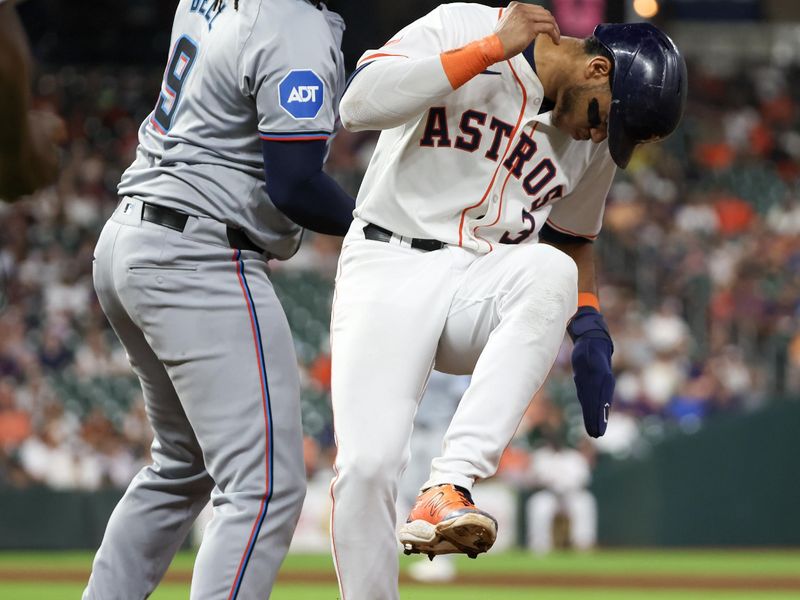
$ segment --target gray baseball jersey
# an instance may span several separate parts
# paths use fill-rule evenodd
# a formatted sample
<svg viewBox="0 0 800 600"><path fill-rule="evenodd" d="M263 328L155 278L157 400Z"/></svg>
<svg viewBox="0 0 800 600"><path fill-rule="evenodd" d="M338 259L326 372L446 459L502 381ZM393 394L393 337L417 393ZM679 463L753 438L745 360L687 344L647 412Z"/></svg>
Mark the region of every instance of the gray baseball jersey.
<svg viewBox="0 0 800 600"><path fill-rule="evenodd" d="M341 17L322 6L319 10L305 0L240 0L238 14L233 15L233 0L225 0L217 7L212 0L181 0L174 21L170 54L160 95L152 113L142 122L136 160L124 174L118 189L121 196L157 199L157 204L212 218L244 230L251 239L275 258L289 258L298 248L301 230L272 205L265 190L261 140L329 139L336 123L336 109L344 81L344 67L340 48L344 25Z"/></svg>
<svg viewBox="0 0 800 600"><path fill-rule="evenodd" d="M182 0L178 6L164 81L155 109L142 125L136 161L125 173L119 188L123 199L103 230L95 250L94 283L101 306L122 344L141 383L147 414L154 431L152 462L134 478L110 519L83 600L142 600L152 593L210 494L214 511L196 559L190 594L192 600L246 600L267 598L294 531L305 493L299 377L289 325L268 277L267 259L290 257L299 242L300 229L276 211L265 191L260 139L285 141L328 139L334 127L336 102L343 76L339 42L344 27L339 17L304 0L239 0L238 12L231 0Z"/></svg>

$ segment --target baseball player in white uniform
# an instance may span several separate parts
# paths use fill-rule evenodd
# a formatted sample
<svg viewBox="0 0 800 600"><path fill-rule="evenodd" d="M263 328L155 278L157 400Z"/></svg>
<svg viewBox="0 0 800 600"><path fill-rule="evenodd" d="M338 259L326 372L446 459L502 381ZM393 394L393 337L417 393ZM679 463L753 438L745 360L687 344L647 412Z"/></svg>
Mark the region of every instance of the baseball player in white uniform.
<svg viewBox="0 0 800 600"><path fill-rule="evenodd" d="M581 451L563 445L557 435L550 434L546 444L531 452L530 484L540 488L526 501L527 542L530 549L539 554L546 554L554 548L553 525L557 514L562 511L569 520L569 536L572 547L577 550L588 551L595 545L597 532L597 510L595 498L588 489L591 478L591 466L588 459Z"/></svg>
<svg viewBox="0 0 800 600"><path fill-rule="evenodd" d="M316 2L299 0L182 0L177 6L164 82L154 109L141 126L136 160L124 174L119 187L121 202L102 232L95 250L94 281L100 303L121 341L142 384L147 414L154 431L152 462L137 475L112 514L83 597L88 600L142 600L152 593L210 495L214 510L196 559L191 589L192 600L267 599L294 531L305 493L298 371L289 326L268 277L267 259L287 259L297 251L303 227L343 236L352 220L353 201L321 169L335 121L344 75L340 45L344 26L341 18Z"/></svg>
<svg viewBox="0 0 800 600"><path fill-rule="evenodd" d="M399 32L381 48L364 52L340 105L342 124L350 130L382 130L358 197L354 217L340 259L332 317L332 400L338 450L332 487L332 547L343 600L396 600L398 568L394 530L397 481L407 462L413 417L431 370L473 375L417 501L399 536L407 551L434 555L461 551L473 557L491 547L496 535L496 520L473 505L469 492L475 480L491 477L529 402L546 378L568 326L575 343L573 366L587 431L596 437L603 434L614 386L610 365L612 344L597 301L591 242L600 231L605 199L617 165L626 166L636 144L666 136L678 125L685 100L685 66L671 40L651 25L601 25L588 40L561 37L552 15L541 7L513 2L505 10L472 4L444 4ZM641 89L633 102L625 85L636 83Z"/></svg>

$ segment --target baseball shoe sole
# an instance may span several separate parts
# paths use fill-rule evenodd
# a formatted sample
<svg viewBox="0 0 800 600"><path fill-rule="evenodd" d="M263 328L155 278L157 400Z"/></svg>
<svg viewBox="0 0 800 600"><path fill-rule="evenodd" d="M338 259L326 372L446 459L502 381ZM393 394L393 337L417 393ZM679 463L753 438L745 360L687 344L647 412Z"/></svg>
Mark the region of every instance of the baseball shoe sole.
<svg viewBox="0 0 800 600"><path fill-rule="evenodd" d="M404 554L426 554L432 560L435 555L462 553L472 558L489 550L495 542L497 533L497 524L490 516L477 512L469 512L453 518L445 520L435 525L425 520L414 520L403 525L399 532L399 539L404 549Z"/></svg>

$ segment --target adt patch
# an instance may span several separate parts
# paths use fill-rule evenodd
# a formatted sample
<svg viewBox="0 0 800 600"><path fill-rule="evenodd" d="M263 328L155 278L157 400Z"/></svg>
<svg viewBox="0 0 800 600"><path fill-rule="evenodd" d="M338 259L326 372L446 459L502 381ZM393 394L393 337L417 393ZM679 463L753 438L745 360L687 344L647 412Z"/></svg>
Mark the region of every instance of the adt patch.
<svg viewBox="0 0 800 600"><path fill-rule="evenodd" d="M295 119L313 119L318 115L324 100L324 84L320 77L312 70L292 70L282 79L279 85L279 101L282 108Z"/></svg>

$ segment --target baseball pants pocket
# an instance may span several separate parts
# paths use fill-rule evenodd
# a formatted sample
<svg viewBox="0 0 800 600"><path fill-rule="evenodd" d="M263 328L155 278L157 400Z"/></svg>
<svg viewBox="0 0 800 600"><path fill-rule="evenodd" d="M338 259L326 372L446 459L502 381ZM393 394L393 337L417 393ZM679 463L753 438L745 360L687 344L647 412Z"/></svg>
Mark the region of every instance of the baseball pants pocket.
<svg viewBox="0 0 800 600"><path fill-rule="evenodd" d="M128 266L128 270L132 272L157 271L165 271L194 272L198 270L198 265L192 265L181 266L177 265L160 265L138 264L133 264Z"/></svg>

